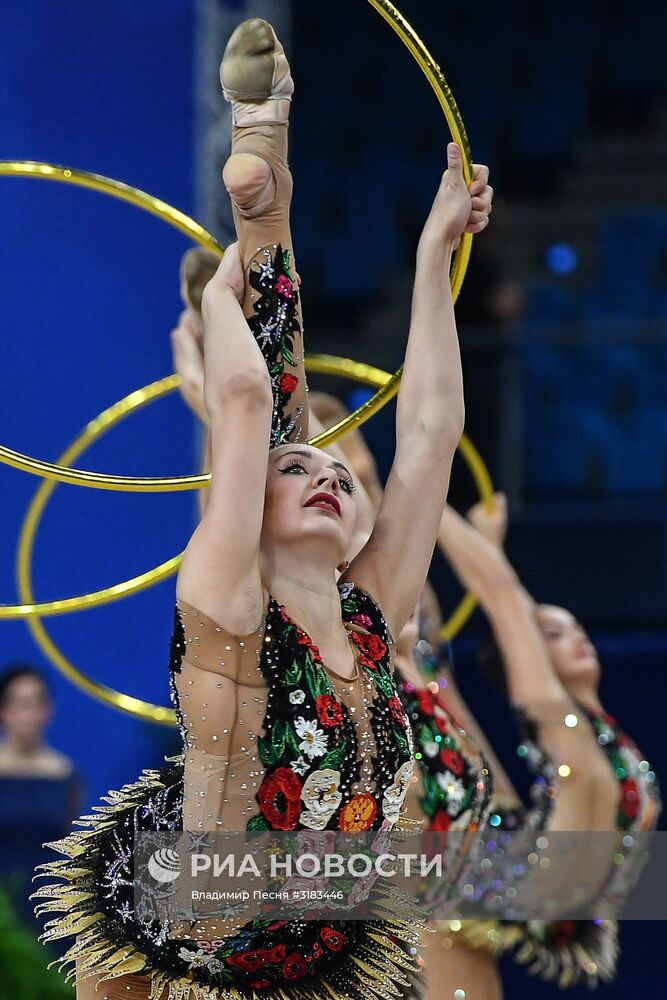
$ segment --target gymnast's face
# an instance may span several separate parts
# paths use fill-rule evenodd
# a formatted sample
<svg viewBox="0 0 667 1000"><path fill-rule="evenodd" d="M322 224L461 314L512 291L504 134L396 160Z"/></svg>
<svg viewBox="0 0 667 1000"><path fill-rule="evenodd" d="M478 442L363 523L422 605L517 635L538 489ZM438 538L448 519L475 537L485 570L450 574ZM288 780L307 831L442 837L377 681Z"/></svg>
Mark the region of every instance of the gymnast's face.
<svg viewBox="0 0 667 1000"><path fill-rule="evenodd" d="M353 495L356 487L348 468L320 449L300 444L288 444L275 449L270 454L266 488L262 542L269 547L314 539L320 540L332 553L337 565L345 559L351 543L356 519L356 507Z"/></svg>
<svg viewBox="0 0 667 1000"><path fill-rule="evenodd" d="M597 654L584 629L571 613L562 608L549 605L541 605L537 611L537 620L547 644L556 673L565 686L570 682L585 680L598 681L600 670Z"/></svg>

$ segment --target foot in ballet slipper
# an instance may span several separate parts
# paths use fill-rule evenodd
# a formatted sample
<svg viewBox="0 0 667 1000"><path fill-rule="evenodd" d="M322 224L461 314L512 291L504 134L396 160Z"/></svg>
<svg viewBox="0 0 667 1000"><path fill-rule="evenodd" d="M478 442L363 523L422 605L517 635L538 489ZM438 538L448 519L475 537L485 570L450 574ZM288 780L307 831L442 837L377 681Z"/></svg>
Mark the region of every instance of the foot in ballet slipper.
<svg viewBox="0 0 667 1000"><path fill-rule="evenodd" d="M294 88L290 67L283 48L270 24L262 19L255 18L242 23L230 37L220 68L220 78L225 98L232 104L234 126L240 127L261 123L287 124L289 115L289 108Z"/></svg>
<svg viewBox="0 0 667 1000"><path fill-rule="evenodd" d="M220 256L202 247L194 247L187 250L182 259L180 268L181 296L185 305L191 308L196 314L201 314L201 302L204 289L217 270L220 263Z"/></svg>

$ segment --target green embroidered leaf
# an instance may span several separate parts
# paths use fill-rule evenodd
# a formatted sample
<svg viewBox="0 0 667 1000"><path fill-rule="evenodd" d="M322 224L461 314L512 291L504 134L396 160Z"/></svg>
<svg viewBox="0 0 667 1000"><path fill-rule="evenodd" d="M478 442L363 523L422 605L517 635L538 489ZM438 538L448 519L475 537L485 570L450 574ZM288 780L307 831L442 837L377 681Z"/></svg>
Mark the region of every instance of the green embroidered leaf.
<svg viewBox="0 0 667 1000"><path fill-rule="evenodd" d="M376 679L376 685L389 699L396 694L394 683L392 676L390 673L382 669L378 669L372 674Z"/></svg>
<svg viewBox="0 0 667 1000"><path fill-rule="evenodd" d="M298 756L301 756L301 750L299 744L299 740L293 728L290 724L287 724L286 729L286 745L292 752Z"/></svg>
<svg viewBox="0 0 667 1000"><path fill-rule="evenodd" d="M305 666L306 684L310 693L315 696L321 692L318 691L317 674L312 657L309 652L306 657Z"/></svg>
<svg viewBox="0 0 667 1000"><path fill-rule="evenodd" d="M277 759L271 743L267 738L259 737L258 742L258 751L261 762L266 766L271 766L276 763Z"/></svg>
<svg viewBox="0 0 667 1000"><path fill-rule="evenodd" d="M331 694L333 690L329 679L324 669L318 666L316 669L316 693L318 696L322 695Z"/></svg>
<svg viewBox="0 0 667 1000"><path fill-rule="evenodd" d="M282 255L283 261L283 269L286 275L292 280L296 280L291 270L290 255L290 250L285 250Z"/></svg>
<svg viewBox="0 0 667 1000"><path fill-rule="evenodd" d="M265 831L269 829L269 826L267 821L262 814L254 817L247 823L247 831Z"/></svg>
<svg viewBox="0 0 667 1000"><path fill-rule="evenodd" d="M433 742L433 737L432 732L428 726L422 725L419 730L418 737L419 742L421 746L429 742Z"/></svg>
<svg viewBox="0 0 667 1000"><path fill-rule="evenodd" d="M350 599L346 599L342 604L342 608L344 612L349 613L355 613L357 610L357 605L355 601Z"/></svg>
<svg viewBox="0 0 667 1000"><path fill-rule="evenodd" d="M301 683L303 673L302 666L295 659L285 673L283 679L283 683L291 686L295 686Z"/></svg>
<svg viewBox="0 0 667 1000"><path fill-rule="evenodd" d="M273 724L271 736L274 757L276 761L282 757L285 748L286 726L284 720L277 718Z"/></svg>
<svg viewBox="0 0 667 1000"><path fill-rule="evenodd" d="M426 797L438 801L442 801L443 793L435 778L426 769L422 769L422 780Z"/></svg>
<svg viewBox="0 0 667 1000"><path fill-rule="evenodd" d="M395 739L401 753L406 756L409 756L409 749L407 740L399 730L395 728L394 733Z"/></svg>
<svg viewBox="0 0 667 1000"><path fill-rule="evenodd" d="M419 801L423 811L429 819L433 819L438 811L438 803L434 798L430 797L422 796Z"/></svg>
<svg viewBox="0 0 667 1000"><path fill-rule="evenodd" d="M285 342L283 342L281 349L282 356L283 360L290 364L290 365L295 366L295 361L294 356L291 350L286 346Z"/></svg>
<svg viewBox="0 0 667 1000"><path fill-rule="evenodd" d="M341 746L332 750L323 757L319 764L319 769L330 768L337 771L340 767L347 750L347 742L344 742Z"/></svg>
<svg viewBox="0 0 667 1000"><path fill-rule="evenodd" d="M213 974L213 980L216 985L226 985L231 983L233 978L233 974L230 969L222 968ZM234 952L228 951L226 956ZM216 953L216 956L220 955L223 953Z"/></svg>

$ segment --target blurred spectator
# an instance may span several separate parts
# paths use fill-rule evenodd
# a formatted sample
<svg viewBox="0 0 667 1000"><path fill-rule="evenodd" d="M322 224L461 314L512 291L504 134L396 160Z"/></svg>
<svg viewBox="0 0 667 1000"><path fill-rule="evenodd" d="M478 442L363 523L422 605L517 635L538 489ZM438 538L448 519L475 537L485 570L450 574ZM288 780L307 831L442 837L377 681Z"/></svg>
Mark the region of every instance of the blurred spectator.
<svg viewBox="0 0 667 1000"><path fill-rule="evenodd" d="M82 783L70 759L47 744L45 734L52 715L53 705L47 679L30 664L10 664L0 680L0 881L9 892L20 915L34 922L33 905L28 899L34 867L46 859L42 844L60 838L67 833L72 819L79 814L82 789Z"/></svg>

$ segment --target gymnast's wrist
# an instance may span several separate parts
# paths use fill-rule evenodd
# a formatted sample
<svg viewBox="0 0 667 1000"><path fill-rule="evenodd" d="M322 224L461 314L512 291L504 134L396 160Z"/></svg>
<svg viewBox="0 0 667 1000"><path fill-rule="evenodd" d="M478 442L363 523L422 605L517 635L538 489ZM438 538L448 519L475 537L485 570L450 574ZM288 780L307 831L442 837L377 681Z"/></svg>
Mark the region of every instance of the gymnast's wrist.
<svg viewBox="0 0 667 1000"><path fill-rule="evenodd" d="M417 253L417 265L419 269L434 267L439 270L443 267L449 269L458 241L450 236L443 236L429 230L425 229L419 242Z"/></svg>

